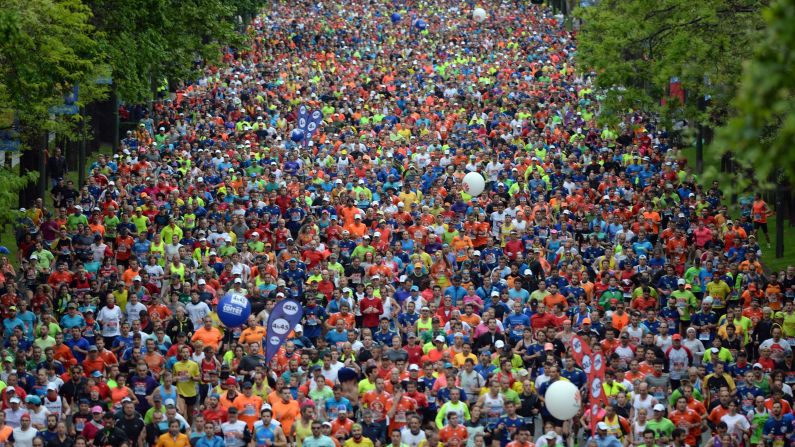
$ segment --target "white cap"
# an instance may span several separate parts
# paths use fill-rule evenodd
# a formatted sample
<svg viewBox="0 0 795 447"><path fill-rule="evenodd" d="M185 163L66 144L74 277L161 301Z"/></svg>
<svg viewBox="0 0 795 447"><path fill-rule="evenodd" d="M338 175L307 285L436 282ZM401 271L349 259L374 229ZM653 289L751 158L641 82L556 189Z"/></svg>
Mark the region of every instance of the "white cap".
<svg viewBox="0 0 795 447"><path fill-rule="evenodd" d="M133 279L133 281L140 281L142 280L140 276L135 276Z"/></svg>
<svg viewBox="0 0 795 447"><path fill-rule="evenodd" d="M665 407L663 404L657 403L653 408L654 411L665 411Z"/></svg>
<svg viewBox="0 0 795 447"><path fill-rule="evenodd" d="M500 295L501 294L497 291L492 291L490 296L495 296L499 297Z"/></svg>
<svg viewBox="0 0 795 447"><path fill-rule="evenodd" d="M474 252L473 250L473 256L481 256L481 252L479 250L475 250Z"/></svg>
<svg viewBox="0 0 795 447"><path fill-rule="evenodd" d="M505 343L501 340L497 340L495 343L495 348L503 348L505 347Z"/></svg>
<svg viewBox="0 0 795 447"><path fill-rule="evenodd" d="M381 235L381 233L376 231L376 232L373 233L373 237L380 237Z"/></svg>
<svg viewBox="0 0 795 447"><path fill-rule="evenodd" d="M21 403L21 401L20 399L16 397L12 397L9 401L9 403Z"/></svg>
<svg viewBox="0 0 795 447"><path fill-rule="evenodd" d="M440 335L438 335L435 339L435 341L438 341L444 343L446 340L444 336Z"/></svg>
<svg viewBox="0 0 795 447"><path fill-rule="evenodd" d="M704 298L702 302L704 304L713 304L714 300L711 296L708 296Z"/></svg>
<svg viewBox="0 0 795 447"><path fill-rule="evenodd" d="M175 406L175 402L174 399L168 398L167 400L166 398L163 404L166 406Z"/></svg>
<svg viewBox="0 0 795 447"><path fill-rule="evenodd" d="M353 217L356 219L360 219L363 217L359 214L357 214Z"/></svg>
<svg viewBox="0 0 795 447"><path fill-rule="evenodd" d="M531 275L532 273L533 272L529 269L525 269L524 271L524 275Z"/></svg>
<svg viewBox="0 0 795 447"><path fill-rule="evenodd" d="M558 435L555 431L550 431L546 433L545 437L548 439L557 439ZM605 425L606 428L606 424L603 423L605 422L600 422L600 424Z"/></svg>
<svg viewBox="0 0 795 447"><path fill-rule="evenodd" d="M300 323L296 325L294 329L294 332L303 332L303 327Z"/></svg>
<svg viewBox="0 0 795 447"><path fill-rule="evenodd" d="M608 426L605 422L599 422L597 425L597 429L600 430L608 430L609 427Z"/></svg>
<svg viewBox="0 0 795 447"><path fill-rule="evenodd" d="M239 283L242 284L242 282L243 282L241 278L236 278L234 281L235 284Z"/></svg>
<svg viewBox="0 0 795 447"><path fill-rule="evenodd" d="M201 285L206 285L206 280L202 278L201 277L198 281L198 284Z"/></svg>
<svg viewBox="0 0 795 447"><path fill-rule="evenodd" d="M419 371L420 369L418 365L416 364L410 364L408 368L409 371Z"/></svg>

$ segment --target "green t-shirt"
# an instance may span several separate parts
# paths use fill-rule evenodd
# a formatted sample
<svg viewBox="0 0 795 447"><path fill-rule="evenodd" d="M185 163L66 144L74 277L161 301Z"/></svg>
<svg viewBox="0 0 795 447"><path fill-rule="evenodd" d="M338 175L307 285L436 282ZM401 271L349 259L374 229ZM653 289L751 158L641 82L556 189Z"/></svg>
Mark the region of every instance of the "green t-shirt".
<svg viewBox="0 0 795 447"><path fill-rule="evenodd" d="M671 420L663 417L660 421L653 419L647 421L646 428L653 430L657 433L665 433L667 437L670 437L673 431L676 427Z"/></svg>
<svg viewBox="0 0 795 447"><path fill-rule="evenodd" d="M671 293L671 297L675 298L677 302L677 306L680 311L680 320L685 321L690 321L691 315L691 311L698 307L698 302L694 294L688 290L680 291L681 290L676 290Z"/></svg>
<svg viewBox="0 0 795 447"><path fill-rule="evenodd" d="M763 431L765 423L769 419L770 415L767 411L760 413L754 409L752 412L753 414L750 421L752 427L757 427L751 431L750 441L752 445L758 445L761 441L763 437Z"/></svg>

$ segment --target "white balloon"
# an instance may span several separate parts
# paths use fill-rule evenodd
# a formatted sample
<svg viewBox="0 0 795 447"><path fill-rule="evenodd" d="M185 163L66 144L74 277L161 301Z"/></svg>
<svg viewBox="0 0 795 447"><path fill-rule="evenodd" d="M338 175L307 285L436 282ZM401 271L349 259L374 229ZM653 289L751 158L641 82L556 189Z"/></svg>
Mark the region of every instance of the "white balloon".
<svg viewBox="0 0 795 447"><path fill-rule="evenodd" d="M482 8L475 8L473 11L473 19L477 22L482 22L486 20L487 16L487 15L486 11Z"/></svg>
<svg viewBox="0 0 795 447"><path fill-rule="evenodd" d="M571 382L562 380L558 380L548 388L544 397L546 408L553 417L563 421L568 420L576 416L580 410L581 406L581 396L578 388Z"/></svg>
<svg viewBox="0 0 795 447"><path fill-rule="evenodd" d="M463 181L463 188L464 192L472 196L476 196L480 195L483 191L485 187L485 181L481 174L474 172L470 172L464 176Z"/></svg>

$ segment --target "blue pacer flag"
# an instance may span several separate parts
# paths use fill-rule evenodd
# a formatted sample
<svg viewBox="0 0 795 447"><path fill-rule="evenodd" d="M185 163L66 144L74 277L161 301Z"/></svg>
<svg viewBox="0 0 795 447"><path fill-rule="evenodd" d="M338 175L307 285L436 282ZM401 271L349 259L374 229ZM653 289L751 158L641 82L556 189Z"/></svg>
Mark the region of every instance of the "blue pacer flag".
<svg viewBox="0 0 795 447"><path fill-rule="evenodd" d="M300 105L298 113L298 120L297 125L298 129L302 130L302 131L306 132L307 126L309 122L309 115L308 108L304 105Z"/></svg>
<svg viewBox="0 0 795 447"><path fill-rule="evenodd" d="M296 299L288 298L277 302L269 317L266 328L266 354L265 356L266 364L269 364L272 358L284 343L288 335L301 320L303 313L303 309L300 303Z"/></svg>

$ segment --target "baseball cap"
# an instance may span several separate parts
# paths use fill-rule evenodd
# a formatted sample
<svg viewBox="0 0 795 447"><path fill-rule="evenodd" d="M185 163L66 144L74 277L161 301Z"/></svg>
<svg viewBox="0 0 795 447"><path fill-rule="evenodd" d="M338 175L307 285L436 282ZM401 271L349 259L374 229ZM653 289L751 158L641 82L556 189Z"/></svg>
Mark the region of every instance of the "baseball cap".
<svg viewBox="0 0 795 447"><path fill-rule="evenodd" d="M680 334L676 334L672 335L672 340L681 340L682 338Z"/></svg>
<svg viewBox="0 0 795 447"><path fill-rule="evenodd" d="M503 348L505 347L505 343L501 340L497 340L495 343L495 347L499 349L499 348Z"/></svg>
<svg viewBox="0 0 795 447"><path fill-rule="evenodd" d="M752 367L754 369L764 369L763 365L759 363L754 363Z"/></svg>
<svg viewBox="0 0 795 447"><path fill-rule="evenodd" d="M91 410L92 413L103 413L103 409L98 405L95 406L91 408Z"/></svg>
<svg viewBox="0 0 795 447"><path fill-rule="evenodd" d="M597 429L600 430L608 430L608 425L604 422L599 422L597 425Z"/></svg>
<svg viewBox="0 0 795 447"><path fill-rule="evenodd" d="M591 319L589 318L584 318L581 323L582 324L591 324Z"/></svg>
<svg viewBox="0 0 795 447"><path fill-rule="evenodd" d="M655 411L665 411L665 406L659 403L653 407L654 412Z"/></svg>
<svg viewBox="0 0 795 447"><path fill-rule="evenodd" d="M439 335L435 338L435 342L436 341L444 343L446 340L444 336L440 335Z"/></svg>
<svg viewBox="0 0 795 447"><path fill-rule="evenodd" d="M554 431L550 431L546 433L545 437L548 439L557 439L558 434ZM602 422L599 424L604 424L605 426L607 425Z"/></svg>
<svg viewBox="0 0 795 447"><path fill-rule="evenodd" d="M12 397L9 401L9 403L21 403L20 399L17 397Z"/></svg>
<svg viewBox="0 0 795 447"><path fill-rule="evenodd" d="M164 404L166 407L171 406L175 406L175 402L174 400L169 398L164 401Z"/></svg>
<svg viewBox="0 0 795 447"><path fill-rule="evenodd" d="M683 279L678 279L677 284L678 285L685 285L686 283L687 282Z"/></svg>
<svg viewBox="0 0 795 447"><path fill-rule="evenodd" d="M416 364L411 364L408 368L409 371L418 371L420 369L418 365Z"/></svg>

